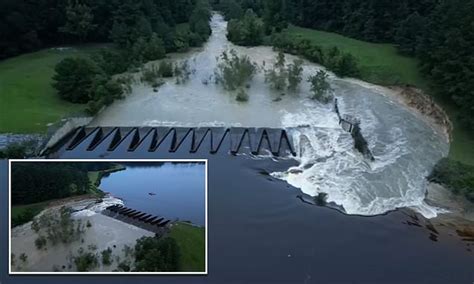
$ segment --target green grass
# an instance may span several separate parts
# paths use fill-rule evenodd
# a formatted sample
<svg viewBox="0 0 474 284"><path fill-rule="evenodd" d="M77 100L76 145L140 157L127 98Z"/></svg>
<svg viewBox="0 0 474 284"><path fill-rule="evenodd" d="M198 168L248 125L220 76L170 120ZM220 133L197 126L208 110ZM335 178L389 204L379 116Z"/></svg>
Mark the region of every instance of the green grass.
<svg viewBox="0 0 474 284"><path fill-rule="evenodd" d="M18 217L23 214L29 210L31 210L30 212L36 215L38 214L47 207L50 201L45 201L43 202L36 203L25 205L20 205L12 206L11 211L11 218L13 219Z"/></svg>
<svg viewBox="0 0 474 284"><path fill-rule="evenodd" d="M45 201L43 202L36 203L25 205L20 205L12 206L11 209L11 216L10 218L12 227L13 227L24 224L30 221L43 210L47 207L50 201Z"/></svg>
<svg viewBox="0 0 474 284"><path fill-rule="evenodd" d="M201 272L205 271L205 229L202 227L196 227L186 223L182 222L178 222L173 225L170 232L170 237L174 238L177 242L180 248L181 256L180 262L182 271L186 271Z"/></svg>
<svg viewBox="0 0 474 284"><path fill-rule="evenodd" d="M43 133L47 128L47 124L55 122L64 116L68 114L82 111L85 107L84 105L74 104L61 100L54 89L51 85L55 65L61 60L69 56L83 56L97 50L99 46L85 46L83 47L76 47L61 51L51 49L47 49L32 53L22 55L12 58L0 61L0 133Z"/></svg>
<svg viewBox="0 0 474 284"><path fill-rule="evenodd" d="M453 133L452 131L453 140L450 146L449 158L462 163L474 166L474 133L467 130L460 124L456 118L458 107L451 102L441 98L435 96L435 99L443 108L447 113L450 117L453 124Z"/></svg>
<svg viewBox="0 0 474 284"><path fill-rule="evenodd" d="M383 85L402 85L407 84L415 86L429 93L428 83L420 72L417 59L400 55L394 45L388 44L371 43L350 38L338 34L293 26L290 26L285 32L290 37L307 39L324 48L329 48L336 46L344 52L348 52L357 58L361 69L361 79L371 83ZM452 103L440 98L434 97L437 102L443 107L451 118L454 124L453 139L450 149L449 158L467 164L474 165L474 134L468 131L459 124L456 120L457 109Z"/></svg>
<svg viewBox="0 0 474 284"><path fill-rule="evenodd" d="M323 48L330 48L336 46L342 51L350 53L357 58L361 69L361 79L368 82L384 85L393 85L408 84L417 86L422 88L426 87L426 82L418 69L418 60L413 58L400 55L394 45L390 44L371 43L350 38L338 34L310 29L293 26L290 26L285 32L288 36L293 37L307 39Z"/></svg>

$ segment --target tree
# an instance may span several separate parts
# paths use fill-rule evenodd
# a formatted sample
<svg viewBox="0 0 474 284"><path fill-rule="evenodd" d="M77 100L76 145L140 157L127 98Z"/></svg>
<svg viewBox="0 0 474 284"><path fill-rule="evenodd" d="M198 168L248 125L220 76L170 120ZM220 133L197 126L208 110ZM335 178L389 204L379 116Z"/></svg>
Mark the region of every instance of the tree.
<svg viewBox="0 0 474 284"><path fill-rule="evenodd" d="M280 32L288 26L287 19L287 9L286 0L264 0L264 9L263 18L265 25L265 30L266 34L270 34L274 32Z"/></svg>
<svg viewBox="0 0 474 284"><path fill-rule="evenodd" d="M231 20L228 24L227 31L227 38L234 43L239 45L250 46L254 46L259 45L263 42L264 30L263 23L256 15L253 11L249 9L246 12L243 18L239 20L235 19Z"/></svg>
<svg viewBox="0 0 474 284"><path fill-rule="evenodd" d="M169 272L179 271L180 250L175 240L169 237L164 238L148 237L141 237L137 242L135 246L135 267L134 271L143 272L171 271Z"/></svg>
<svg viewBox="0 0 474 284"><path fill-rule="evenodd" d="M189 20L190 31L198 36L195 45L200 45L208 38L211 33L211 30L209 22L210 18L210 11L208 5L208 3L202 0L196 1L196 3Z"/></svg>
<svg viewBox="0 0 474 284"><path fill-rule="evenodd" d="M91 99L88 104L87 108L87 112L93 115L97 113L102 107L107 106L117 99L123 98L124 89L123 89L121 84L115 79L111 78L107 76L97 76L91 88Z"/></svg>
<svg viewBox="0 0 474 284"><path fill-rule="evenodd" d="M241 5L234 0L222 0L219 6L219 10L222 11L226 20L229 21L233 19L239 19L243 16L244 12Z"/></svg>
<svg viewBox="0 0 474 284"><path fill-rule="evenodd" d="M129 32L128 28L127 28L126 24L116 21L114 21L112 28L110 31L110 36L109 36L112 41L120 47L127 47L129 44L130 39Z"/></svg>
<svg viewBox="0 0 474 284"><path fill-rule="evenodd" d="M325 71L321 70L320 70L315 74L313 75L308 78L308 82L311 84L310 89L313 94L312 98L324 103L328 103L331 98L328 94L328 93L331 89L329 82L327 81L328 75Z"/></svg>
<svg viewBox="0 0 474 284"><path fill-rule="evenodd" d="M59 28L60 31L64 33L70 34L77 37L82 43L89 33L95 29L97 25L93 24L93 19L94 17L90 8L86 4L81 4L77 1L69 1L66 10L67 23L64 26Z"/></svg>
<svg viewBox="0 0 474 284"><path fill-rule="evenodd" d="M425 19L416 12L413 12L410 16L400 23L400 26L397 30L395 36L395 41L398 45L399 51L404 54L415 55L420 39L424 32L424 28L426 24Z"/></svg>
<svg viewBox="0 0 474 284"><path fill-rule="evenodd" d="M360 75L360 73L358 65L356 58L352 55L348 53L346 53L341 56L338 59L336 65L332 68L335 73L335 74L341 77L356 77Z"/></svg>
<svg viewBox="0 0 474 284"><path fill-rule="evenodd" d="M152 61L164 58L166 54L166 53L163 41L156 33L153 33L147 44L147 45L144 51L144 59L147 61Z"/></svg>
<svg viewBox="0 0 474 284"><path fill-rule="evenodd" d="M87 103L91 98L91 88L95 77L103 72L98 68L96 64L89 59L78 57L73 58L71 57L64 59L55 66L55 73L53 77L53 87L57 90L60 97L68 101L75 103Z"/></svg>

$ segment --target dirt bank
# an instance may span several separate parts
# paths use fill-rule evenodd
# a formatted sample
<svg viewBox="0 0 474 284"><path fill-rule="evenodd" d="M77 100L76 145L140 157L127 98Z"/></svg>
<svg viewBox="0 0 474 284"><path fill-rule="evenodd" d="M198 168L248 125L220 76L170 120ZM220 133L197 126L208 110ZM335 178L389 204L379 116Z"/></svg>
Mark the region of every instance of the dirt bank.
<svg viewBox="0 0 474 284"><path fill-rule="evenodd" d="M398 101L413 110L422 115L425 120L445 135L446 139L450 142L452 141L452 137L453 125L447 113L437 104L435 102L432 97L426 94L422 90L409 86L390 86L389 88L394 91Z"/></svg>

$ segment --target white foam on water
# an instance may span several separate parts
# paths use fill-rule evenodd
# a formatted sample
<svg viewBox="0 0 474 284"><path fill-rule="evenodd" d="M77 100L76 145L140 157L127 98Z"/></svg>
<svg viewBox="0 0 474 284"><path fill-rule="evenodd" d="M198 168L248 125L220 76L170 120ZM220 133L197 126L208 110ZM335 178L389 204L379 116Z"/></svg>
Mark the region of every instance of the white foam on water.
<svg viewBox="0 0 474 284"><path fill-rule="evenodd" d="M343 207L346 213L361 215L379 215L398 208L410 207L428 218L432 218L444 210L427 205L424 201L426 183L424 179L429 167L411 157L412 142L405 137L404 131L401 127L392 127L382 135L378 136L378 122L376 116L367 111L363 121L364 134L375 157L375 161L369 161L354 149L353 140L350 134L345 132L338 124L337 116L328 113L324 115L313 109L307 113L287 114L283 120L283 124L288 127L293 127L304 124L312 126L291 129L296 153L299 165L284 172L271 173L274 177L282 179L311 196L315 196L323 192L328 194L327 202L333 202Z"/></svg>
<svg viewBox="0 0 474 284"><path fill-rule="evenodd" d="M110 195L106 195L102 200L102 202L90 204L83 209L75 212L71 215L74 217L89 217L99 213L106 209L107 207L115 205L124 205L123 201Z"/></svg>

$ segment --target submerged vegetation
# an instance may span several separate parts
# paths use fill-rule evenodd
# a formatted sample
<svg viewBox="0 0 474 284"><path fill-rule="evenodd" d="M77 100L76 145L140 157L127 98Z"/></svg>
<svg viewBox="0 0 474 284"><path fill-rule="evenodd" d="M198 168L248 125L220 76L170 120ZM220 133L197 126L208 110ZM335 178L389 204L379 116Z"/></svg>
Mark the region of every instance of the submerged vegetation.
<svg viewBox="0 0 474 284"><path fill-rule="evenodd" d="M86 229L86 227L81 220L75 220L71 218L71 209L63 206L58 210L53 210L46 212L34 219L31 225L32 230L38 234L35 244L38 250L47 249L48 244L54 246L60 243L67 244L80 240Z"/></svg>
<svg viewBox="0 0 474 284"><path fill-rule="evenodd" d="M351 77L360 78L360 68L357 59L351 54L346 52L342 52L338 47L334 46L328 49L324 49L318 45L315 44L306 39L295 40L284 33L279 34L272 35L271 42L272 46L277 50L297 55L301 55L311 61L324 66L335 73L338 77Z"/></svg>
<svg viewBox="0 0 474 284"><path fill-rule="evenodd" d="M281 91L287 90L292 91L296 91L299 85L302 80L302 72L303 70L302 65L303 61L299 59L294 60L291 64L287 65L286 62L285 56L283 52L278 52L275 62L271 68L265 70L265 80L274 90Z"/></svg>
<svg viewBox="0 0 474 284"><path fill-rule="evenodd" d="M247 95L244 89L248 86L249 82L251 81L257 70L256 64L252 62L248 56L239 56L235 50L228 51L224 51L218 59L219 63L215 72L216 82L223 85L224 89L231 91L238 91L238 100L245 101L248 99Z"/></svg>
<svg viewBox="0 0 474 284"><path fill-rule="evenodd" d="M265 81L268 82L273 89L278 91L282 91L286 89L287 87L287 83L286 81L288 76L285 63L285 57L284 53L280 52L279 52L277 56L276 61L270 69L265 70Z"/></svg>
<svg viewBox="0 0 474 284"><path fill-rule="evenodd" d="M327 81L328 75L324 70L319 70L313 75L308 78L308 82L310 83L310 87L312 94L312 98L324 103L327 103L332 100L332 96L330 94L331 88L329 82Z"/></svg>
<svg viewBox="0 0 474 284"><path fill-rule="evenodd" d="M175 64L174 73L176 77L176 84L183 84L187 82L190 78L191 74L195 71L190 69L189 62L185 60Z"/></svg>

